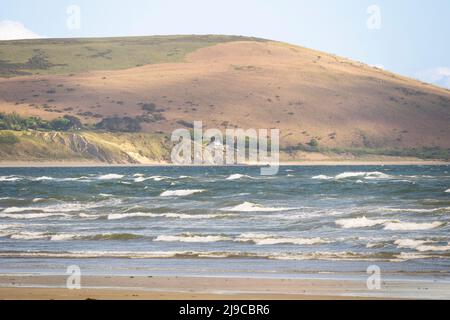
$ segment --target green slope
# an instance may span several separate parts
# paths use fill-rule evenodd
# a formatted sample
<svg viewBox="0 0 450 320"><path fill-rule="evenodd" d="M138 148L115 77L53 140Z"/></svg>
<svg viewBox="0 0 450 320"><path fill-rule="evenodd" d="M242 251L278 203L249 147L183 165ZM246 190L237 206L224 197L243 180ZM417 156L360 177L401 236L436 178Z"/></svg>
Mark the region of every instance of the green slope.
<svg viewBox="0 0 450 320"><path fill-rule="evenodd" d="M10 41L0 41L0 77L10 77L19 75L40 74L66 74L97 70L109 70L124 69L148 64L152 64L182 61L187 54L204 47L226 42L247 40L256 41L266 41L261 39L237 36L206 35L202 36L160 36L105 38L63 39L45 39Z"/></svg>

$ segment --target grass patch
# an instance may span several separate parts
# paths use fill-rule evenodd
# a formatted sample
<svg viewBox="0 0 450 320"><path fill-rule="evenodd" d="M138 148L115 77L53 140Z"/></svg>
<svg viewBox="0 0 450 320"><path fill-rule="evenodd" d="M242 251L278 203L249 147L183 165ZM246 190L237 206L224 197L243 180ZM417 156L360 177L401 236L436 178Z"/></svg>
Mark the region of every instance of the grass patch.
<svg viewBox="0 0 450 320"><path fill-rule="evenodd" d="M220 43L244 40L259 41L266 41L261 39L249 37L209 35L200 36L190 35L188 36L161 36L139 37L96 38L74 39L47 39L4 41L0 41L0 77L10 77L28 74L69 74L97 70L110 70L125 69L143 65L183 61L186 55L198 49Z"/></svg>

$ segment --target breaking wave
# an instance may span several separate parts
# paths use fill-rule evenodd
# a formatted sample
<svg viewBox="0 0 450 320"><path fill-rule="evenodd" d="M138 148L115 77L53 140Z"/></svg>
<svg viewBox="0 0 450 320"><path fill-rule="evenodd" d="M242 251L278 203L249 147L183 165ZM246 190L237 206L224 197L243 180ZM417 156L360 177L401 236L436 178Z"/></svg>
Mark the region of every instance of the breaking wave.
<svg viewBox="0 0 450 320"><path fill-rule="evenodd" d="M233 174L229 176L225 179L228 180L238 180L244 178L252 179L250 178L253 178L247 175L241 174Z"/></svg>
<svg viewBox="0 0 450 320"><path fill-rule="evenodd" d="M184 190L169 190L165 191L160 194L161 197L175 197L188 196L193 194L200 193L204 192L206 190L198 189L188 189Z"/></svg>
<svg viewBox="0 0 450 320"><path fill-rule="evenodd" d="M375 219L369 219L365 217L357 217L359 218L341 219L335 221L336 224L345 229L358 228L375 227L373 226L384 225L384 230L397 231L414 231L434 229L444 225L444 223L436 221L434 222L419 223L409 222L405 222L397 220Z"/></svg>
<svg viewBox="0 0 450 320"><path fill-rule="evenodd" d="M221 209L222 211L239 212L275 212L284 211L295 210L295 208L271 207L265 207L254 203L248 202L244 202L244 203L231 207Z"/></svg>

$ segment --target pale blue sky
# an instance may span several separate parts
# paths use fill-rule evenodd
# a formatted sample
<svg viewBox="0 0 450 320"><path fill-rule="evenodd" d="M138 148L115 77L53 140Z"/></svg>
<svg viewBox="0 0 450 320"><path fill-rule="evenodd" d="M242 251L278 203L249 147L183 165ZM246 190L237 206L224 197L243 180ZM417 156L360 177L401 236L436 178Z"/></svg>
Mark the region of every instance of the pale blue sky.
<svg viewBox="0 0 450 320"><path fill-rule="evenodd" d="M102 0L41 0L37 1L25 0L0 0L0 36L6 21L20 22L29 30L41 36L50 37L72 37L117 36L167 34L235 34L260 37L287 42L333 53L373 65L380 65L389 70L410 76L416 77L445 86L450 87L450 0L444 0L233 0L130 0L124 1ZM81 10L81 28L77 30L69 30L66 25L68 16L66 12L68 5L78 5ZM369 29L366 23L369 17L367 10L370 5L378 5L381 13L381 29Z"/></svg>

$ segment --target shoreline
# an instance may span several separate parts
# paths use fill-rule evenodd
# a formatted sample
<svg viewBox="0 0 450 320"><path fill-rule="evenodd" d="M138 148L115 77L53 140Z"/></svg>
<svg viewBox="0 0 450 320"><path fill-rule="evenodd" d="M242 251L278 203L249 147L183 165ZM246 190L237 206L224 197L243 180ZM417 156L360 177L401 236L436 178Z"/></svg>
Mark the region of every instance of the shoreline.
<svg viewBox="0 0 450 320"><path fill-rule="evenodd" d="M54 299L58 300L69 299L122 299L145 300L275 300L317 300L324 299L328 300L369 299L450 299L450 283L438 283L434 281L392 281L382 280L380 290L368 290L365 278L361 280L298 279L239 278L217 277L184 277L172 276L168 277L138 276L81 276L81 289L66 289L67 276L59 275L0 275L0 300L11 299L36 299L43 300Z"/></svg>
<svg viewBox="0 0 450 320"><path fill-rule="evenodd" d="M203 167L240 167L265 166L261 164L222 165L220 166L206 165L178 165L167 162L167 163L158 162L145 164L111 164L99 162L60 162L56 161L36 162L21 161L13 162L5 161L0 163L0 168L58 168L77 167L81 168L104 167L118 168L123 167ZM302 161L282 162L278 163L280 167L293 166L412 166L416 165L437 166L450 165L450 162L445 161L413 160L385 161L387 160L372 161L360 160L362 161L352 160L343 160L341 161Z"/></svg>
<svg viewBox="0 0 450 320"><path fill-rule="evenodd" d="M444 283L412 281L382 281L382 286L380 290L367 290L366 280L327 280L305 279L283 279L204 277L178 277L126 276L81 276L81 289L66 289L67 276L31 275L0 275L0 300L14 300L18 299L45 300L54 299L58 300L111 299L152 300L275 300L309 300L404 299L418 298L423 299L448 299L450 292L450 283Z"/></svg>

